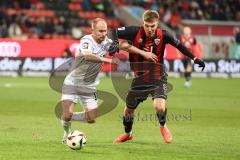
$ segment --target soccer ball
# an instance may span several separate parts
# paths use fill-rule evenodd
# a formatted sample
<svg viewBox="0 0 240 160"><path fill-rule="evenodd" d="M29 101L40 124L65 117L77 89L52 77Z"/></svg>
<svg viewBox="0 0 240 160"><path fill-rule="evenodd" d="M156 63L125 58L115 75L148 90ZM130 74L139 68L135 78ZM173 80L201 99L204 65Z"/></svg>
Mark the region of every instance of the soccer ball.
<svg viewBox="0 0 240 160"><path fill-rule="evenodd" d="M78 150L82 149L83 145L84 147L86 143L86 137L84 133L77 130L76 130L72 131L72 132L68 134L66 143L68 147L69 147L74 150Z"/></svg>

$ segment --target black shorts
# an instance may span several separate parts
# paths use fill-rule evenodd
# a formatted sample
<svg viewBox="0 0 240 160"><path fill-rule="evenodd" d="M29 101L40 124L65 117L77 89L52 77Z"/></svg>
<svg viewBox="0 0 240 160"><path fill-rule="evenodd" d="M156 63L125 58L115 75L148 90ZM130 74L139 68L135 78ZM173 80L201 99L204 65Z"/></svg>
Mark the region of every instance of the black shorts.
<svg viewBox="0 0 240 160"><path fill-rule="evenodd" d="M189 66L192 65L191 59L189 58L184 58L186 59L182 59L183 64L185 69Z"/></svg>
<svg viewBox="0 0 240 160"><path fill-rule="evenodd" d="M168 99L167 98L167 76L166 76L160 80L157 80L150 84L148 83L139 85L136 81L138 80L134 79L133 79L130 90L128 92L126 99L126 104L127 108L132 109L136 109L139 104L140 103L144 101L148 98L149 94L151 95L153 99L158 98Z"/></svg>

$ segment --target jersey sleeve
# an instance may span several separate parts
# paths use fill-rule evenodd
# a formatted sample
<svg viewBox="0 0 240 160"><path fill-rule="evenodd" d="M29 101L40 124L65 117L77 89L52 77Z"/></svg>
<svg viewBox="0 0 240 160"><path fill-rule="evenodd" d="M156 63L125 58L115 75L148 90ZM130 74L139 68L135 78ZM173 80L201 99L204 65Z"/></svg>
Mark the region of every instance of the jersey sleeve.
<svg viewBox="0 0 240 160"><path fill-rule="evenodd" d="M163 31L163 36L164 42L172 45L172 46L176 47L181 44L181 41L178 39L174 37L168 32L164 30Z"/></svg>
<svg viewBox="0 0 240 160"><path fill-rule="evenodd" d="M93 43L90 39L86 38L82 38L80 41L79 51L78 52L76 56L82 55L82 54L84 51L93 52Z"/></svg>
<svg viewBox="0 0 240 160"><path fill-rule="evenodd" d="M183 54L187 56L192 59L194 59L194 55L183 45L182 44L180 40L174 37L168 32L164 30L163 33L163 38L164 42L170 44L176 48Z"/></svg>
<svg viewBox="0 0 240 160"><path fill-rule="evenodd" d="M112 31L114 41L115 40L120 39L124 39L129 41L133 41L134 38L137 34L140 27L134 26L129 26L125 27L122 27L115 29Z"/></svg>

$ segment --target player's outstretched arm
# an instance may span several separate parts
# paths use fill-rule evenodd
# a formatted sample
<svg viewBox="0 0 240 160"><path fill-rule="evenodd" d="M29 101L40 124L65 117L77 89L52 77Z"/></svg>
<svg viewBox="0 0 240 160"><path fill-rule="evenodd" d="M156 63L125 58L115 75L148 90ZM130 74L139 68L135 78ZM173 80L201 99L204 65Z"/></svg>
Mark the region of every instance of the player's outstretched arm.
<svg viewBox="0 0 240 160"><path fill-rule="evenodd" d="M133 54L138 54L145 58L146 60L153 61L155 63L157 63L158 59L158 58L155 54L151 52L147 52L139 49L136 47L131 45L126 41L122 41L119 46L119 48Z"/></svg>
<svg viewBox="0 0 240 160"><path fill-rule="evenodd" d="M100 57L101 61L104 63L118 64L120 63L120 60L117 58L106 58Z"/></svg>
<svg viewBox="0 0 240 160"><path fill-rule="evenodd" d="M118 53L118 49L121 49L133 54L138 54L140 55L147 60L152 61L156 63L158 61L158 57L154 54L151 52L146 52L135 47L129 44L128 41L133 41L133 37L135 37L139 30L139 27L135 26L129 26L127 27L123 27L112 30L112 32L110 32L110 36L113 40L114 41L110 47L110 55L114 55L117 51ZM124 41L122 41L119 43L118 39L124 39Z"/></svg>
<svg viewBox="0 0 240 160"><path fill-rule="evenodd" d="M100 58L101 57L98 57L91 53L93 52L90 50L85 50L81 52L77 55L80 56L84 57L85 60L95 62L102 62Z"/></svg>
<svg viewBox="0 0 240 160"><path fill-rule="evenodd" d="M178 39L173 37L172 35L165 31L164 34L165 41L178 49L180 52L193 60L195 64L198 64L200 68L201 67L203 71L205 67L205 65L204 61L196 57L183 45L182 44Z"/></svg>
<svg viewBox="0 0 240 160"><path fill-rule="evenodd" d="M117 64L121 61L119 59L115 58L112 59L108 58L100 57L93 54L92 53L91 51L85 51L81 53L80 56L82 56L86 59L85 60L93 62L106 63L112 63Z"/></svg>
<svg viewBox="0 0 240 160"><path fill-rule="evenodd" d="M196 64L200 65L198 66L201 67L203 72L203 69L204 71L205 65L204 61L194 56L185 46L180 43L176 48L180 51L181 51L181 53L187 56L193 60L195 64Z"/></svg>
<svg viewBox="0 0 240 160"><path fill-rule="evenodd" d="M204 61L196 57L194 59L194 63L200 65L198 66L202 68L202 72L204 70L205 66L205 65Z"/></svg>

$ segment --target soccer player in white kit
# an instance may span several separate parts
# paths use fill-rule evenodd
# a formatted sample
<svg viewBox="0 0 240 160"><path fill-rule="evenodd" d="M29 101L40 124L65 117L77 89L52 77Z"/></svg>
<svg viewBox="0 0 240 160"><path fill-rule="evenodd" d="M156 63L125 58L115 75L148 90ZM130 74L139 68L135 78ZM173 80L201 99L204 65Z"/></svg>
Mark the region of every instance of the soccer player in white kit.
<svg viewBox="0 0 240 160"><path fill-rule="evenodd" d="M96 87L99 82L98 81L97 76L101 69L103 63L118 63L118 59L114 59L104 58L104 57L108 51L109 47L112 42L112 40L107 37L107 25L105 20L100 18L95 18L92 23L92 34L86 35L81 39L79 52L76 54L75 61L75 66L66 77L62 89L62 95L61 99L63 112L61 121L64 131L62 143L65 143L67 136L70 131L71 125L72 120L85 122L90 123L94 123L97 116L97 112L98 104L96 93ZM128 51L130 51L135 54L140 54L146 59L150 61L156 61L157 57L152 53L143 51L127 44L122 44L121 49ZM84 112L74 112L74 105L80 101L84 108Z"/></svg>

